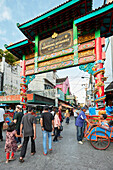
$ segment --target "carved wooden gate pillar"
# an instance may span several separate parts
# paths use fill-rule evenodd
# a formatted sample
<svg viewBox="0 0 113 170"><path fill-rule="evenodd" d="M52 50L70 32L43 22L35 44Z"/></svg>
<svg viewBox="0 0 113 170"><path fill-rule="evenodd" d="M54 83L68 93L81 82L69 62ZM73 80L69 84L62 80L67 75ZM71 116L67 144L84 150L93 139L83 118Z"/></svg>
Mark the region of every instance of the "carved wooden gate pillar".
<svg viewBox="0 0 113 170"><path fill-rule="evenodd" d="M20 88L21 86L20 93L20 104L24 105L23 106L24 114L26 113L27 97L27 92L26 94L27 88L26 79L25 72L26 68L25 61L25 55L23 55L23 60L21 65L22 69L21 76L21 81Z"/></svg>
<svg viewBox="0 0 113 170"><path fill-rule="evenodd" d="M103 51L102 50L102 45L104 44L104 45L106 44L102 41L106 39L103 39L98 35L101 33L97 32L98 33L94 34L98 36L94 38L96 38L95 41L95 53L96 57L95 68L94 76L95 78L95 82L96 98L95 100L96 104L96 108L100 110L105 110L105 102L104 87L104 77L105 79L104 75L105 69L103 68L104 60L102 60L106 58L103 56L105 56Z"/></svg>

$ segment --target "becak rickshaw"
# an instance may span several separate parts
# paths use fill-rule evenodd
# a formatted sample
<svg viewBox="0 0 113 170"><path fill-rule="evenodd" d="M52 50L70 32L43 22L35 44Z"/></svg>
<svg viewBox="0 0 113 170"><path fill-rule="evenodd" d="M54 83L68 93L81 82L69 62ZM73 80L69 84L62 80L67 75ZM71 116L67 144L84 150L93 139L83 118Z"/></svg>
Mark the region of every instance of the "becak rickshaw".
<svg viewBox="0 0 113 170"><path fill-rule="evenodd" d="M92 146L96 149L100 150L104 150L108 148L110 144L111 140L112 138L113 140L113 126L112 126L108 128L107 129L102 127L95 124L96 125L90 126L87 128L87 126L84 133L84 137L88 140L89 140Z"/></svg>

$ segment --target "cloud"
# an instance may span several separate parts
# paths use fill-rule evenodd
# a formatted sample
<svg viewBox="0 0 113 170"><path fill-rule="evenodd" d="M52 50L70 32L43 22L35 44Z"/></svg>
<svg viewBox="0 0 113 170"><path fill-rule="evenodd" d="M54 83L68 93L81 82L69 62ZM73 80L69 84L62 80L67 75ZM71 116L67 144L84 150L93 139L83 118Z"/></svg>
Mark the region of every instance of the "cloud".
<svg viewBox="0 0 113 170"><path fill-rule="evenodd" d="M11 20L12 18L11 12L10 8L5 5L5 1L3 0L1 0L0 3L0 22L3 21L7 20Z"/></svg>

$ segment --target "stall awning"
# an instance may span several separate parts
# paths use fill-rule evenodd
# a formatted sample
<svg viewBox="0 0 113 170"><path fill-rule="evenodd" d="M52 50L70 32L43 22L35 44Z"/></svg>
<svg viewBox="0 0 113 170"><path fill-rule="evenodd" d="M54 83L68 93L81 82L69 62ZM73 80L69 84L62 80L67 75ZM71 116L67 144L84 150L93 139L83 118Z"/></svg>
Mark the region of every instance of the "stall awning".
<svg viewBox="0 0 113 170"><path fill-rule="evenodd" d="M112 91L113 91L113 80L105 89L105 91L106 93Z"/></svg>
<svg viewBox="0 0 113 170"><path fill-rule="evenodd" d="M73 107L66 104L62 104L63 107L72 109Z"/></svg>

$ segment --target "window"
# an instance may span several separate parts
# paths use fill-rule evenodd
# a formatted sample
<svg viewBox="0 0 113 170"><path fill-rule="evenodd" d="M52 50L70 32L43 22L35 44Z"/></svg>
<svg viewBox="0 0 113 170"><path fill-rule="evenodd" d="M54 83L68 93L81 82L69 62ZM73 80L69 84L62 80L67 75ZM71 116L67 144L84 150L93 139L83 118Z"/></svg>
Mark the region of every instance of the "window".
<svg viewBox="0 0 113 170"><path fill-rule="evenodd" d="M44 87L46 89L54 89L49 85L45 84Z"/></svg>

